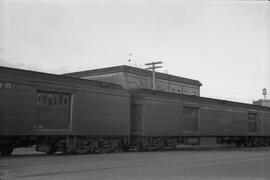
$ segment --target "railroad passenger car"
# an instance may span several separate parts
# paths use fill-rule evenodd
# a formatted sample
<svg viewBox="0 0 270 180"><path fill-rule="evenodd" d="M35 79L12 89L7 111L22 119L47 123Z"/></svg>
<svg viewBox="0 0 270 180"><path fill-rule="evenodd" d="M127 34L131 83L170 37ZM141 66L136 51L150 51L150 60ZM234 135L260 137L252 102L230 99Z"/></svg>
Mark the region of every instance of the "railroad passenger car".
<svg viewBox="0 0 270 180"><path fill-rule="evenodd" d="M121 86L109 83L86 80L37 72L16 69L4 67L0 67L0 152L4 155L10 154L14 148L23 146L36 145L37 150L49 153L53 153L57 151L68 152L104 152L121 150L123 145L128 143L130 128L130 96Z"/></svg>
<svg viewBox="0 0 270 180"><path fill-rule="evenodd" d="M249 146L258 145L270 145L270 108L241 103L201 97L169 93L144 89L133 93L131 104L131 138L134 145L141 149L160 149L164 148L171 149L175 148L179 144L187 144L191 145L224 143Z"/></svg>

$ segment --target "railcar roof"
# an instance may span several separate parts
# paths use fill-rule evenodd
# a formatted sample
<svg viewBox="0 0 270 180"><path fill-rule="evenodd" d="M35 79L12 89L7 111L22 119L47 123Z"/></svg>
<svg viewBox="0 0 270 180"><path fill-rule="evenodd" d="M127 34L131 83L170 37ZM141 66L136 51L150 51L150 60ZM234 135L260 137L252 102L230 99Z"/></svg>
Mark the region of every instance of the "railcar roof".
<svg viewBox="0 0 270 180"><path fill-rule="evenodd" d="M259 109L268 110L270 111L270 108L268 107L267 107L256 105L245 103L231 101L219 99L210 98L206 97L202 97L198 96L190 95L179 94L166 92L153 90L147 89L139 89L139 90L131 92L131 94L136 95L143 94L150 95L154 95L163 97L178 98L185 98L196 101L207 102L215 104L223 105L236 106L244 106L246 107Z"/></svg>
<svg viewBox="0 0 270 180"><path fill-rule="evenodd" d="M87 85L98 86L103 88L120 89L125 89L120 85L116 84L107 82L103 82L99 81L82 79L81 78L69 77L60 75L52 74L47 73L21 69L13 68L8 67L0 66L0 73L1 75L5 75L21 77L32 79L38 79L43 80L56 81L60 83L70 83L72 84L77 83L83 85Z"/></svg>

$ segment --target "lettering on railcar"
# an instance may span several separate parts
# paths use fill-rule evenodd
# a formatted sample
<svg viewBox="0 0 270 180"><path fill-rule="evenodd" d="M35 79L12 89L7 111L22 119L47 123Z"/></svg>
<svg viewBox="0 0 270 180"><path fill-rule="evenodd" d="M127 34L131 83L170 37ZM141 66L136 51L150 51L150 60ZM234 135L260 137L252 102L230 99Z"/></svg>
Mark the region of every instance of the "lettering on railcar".
<svg viewBox="0 0 270 180"><path fill-rule="evenodd" d="M11 88L11 83L6 83L0 82L0 88L12 89Z"/></svg>

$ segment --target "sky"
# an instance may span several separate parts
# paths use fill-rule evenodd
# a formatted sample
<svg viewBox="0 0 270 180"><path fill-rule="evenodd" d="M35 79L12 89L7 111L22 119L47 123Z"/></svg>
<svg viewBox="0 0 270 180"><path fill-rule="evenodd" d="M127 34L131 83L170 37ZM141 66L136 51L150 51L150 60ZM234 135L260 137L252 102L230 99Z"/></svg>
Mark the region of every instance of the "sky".
<svg viewBox="0 0 270 180"><path fill-rule="evenodd" d="M155 61L163 61L163 67L158 72L167 72L174 75L199 80L203 85L201 89L201 96L248 103L262 98L262 89L267 88L270 94L270 1L231 1L223 0L213 1L205 0L199 1L191 0L187 1L175 0L90 0L0 0L0 66L4 66L57 74L122 65L127 65L145 68L144 64Z"/></svg>

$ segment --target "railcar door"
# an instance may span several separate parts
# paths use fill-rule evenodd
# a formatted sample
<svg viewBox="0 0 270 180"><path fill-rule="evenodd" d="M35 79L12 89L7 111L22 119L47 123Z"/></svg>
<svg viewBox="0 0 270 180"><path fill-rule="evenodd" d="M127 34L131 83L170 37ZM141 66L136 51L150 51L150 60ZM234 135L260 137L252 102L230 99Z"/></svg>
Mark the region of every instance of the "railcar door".
<svg viewBox="0 0 270 180"><path fill-rule="evenodd" d="M70 94L66 94L54 92L48 92L38 91L37 94L37 128L42 129L67 129L69 128L70 118L71 100L71 96Z"/></svg>

